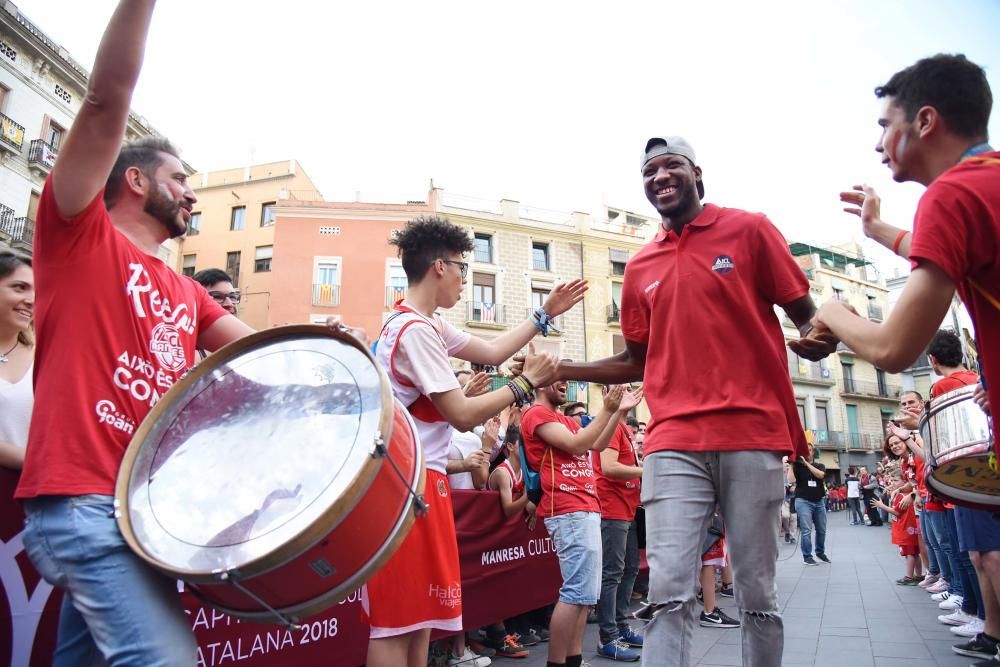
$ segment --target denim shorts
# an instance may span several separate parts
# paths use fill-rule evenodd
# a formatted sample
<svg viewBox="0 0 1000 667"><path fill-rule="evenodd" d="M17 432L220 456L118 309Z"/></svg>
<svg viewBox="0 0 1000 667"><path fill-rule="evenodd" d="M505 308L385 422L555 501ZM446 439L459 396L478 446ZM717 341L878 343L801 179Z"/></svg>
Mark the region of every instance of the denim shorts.
<svg viewBox="0 0 1000 667"><path fill-rule="evenodd" d="M954 511L959 541L959 550L984 552L993 551L1000 551L1000 521L994 512L986 510L979 510L956 506Z"/></svg>
<svg viewBox="0 0 1000 667"><path fill-rule="evenodd" d="M586 606L597 604L600 596L602 563L601 515L599 513L579 511L557 516L544 518L544 522L555 547L559 561L563 584L560 590L559 601L567 604Z"/></svg>

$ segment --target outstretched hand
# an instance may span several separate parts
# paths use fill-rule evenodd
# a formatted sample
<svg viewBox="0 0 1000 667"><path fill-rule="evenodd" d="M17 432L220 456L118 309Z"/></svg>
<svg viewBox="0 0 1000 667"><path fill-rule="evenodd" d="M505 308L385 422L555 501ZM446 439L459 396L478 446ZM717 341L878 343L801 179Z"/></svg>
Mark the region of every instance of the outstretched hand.
<svg viewBox="0 0 1000 667"><path fill-rule="evenodd" d="M626 412L635 408L643 400L644 392L642 387L638 387L634 389L626 389L624 393L618 409L623 412Z"/></svg>
<svg viewBox="0 0 1000 667"><path fill-rule="evenodd" d="M851 191L840 192L840 201L851 206L842 209L846 212L857 216L861 219L863 232L868 238L875 238L875 228L881 222L880 215L880 198L873 188L867 185L854 185Z"/></svg>
<svg viewBox="0 0 1000 667"><path fill-rule="evenodd" d="M542 307L550 317L555 317L566 312L582 299L589 287L588 282L583 279L576 279L565 283L558 284L551 290Z"/></svg>

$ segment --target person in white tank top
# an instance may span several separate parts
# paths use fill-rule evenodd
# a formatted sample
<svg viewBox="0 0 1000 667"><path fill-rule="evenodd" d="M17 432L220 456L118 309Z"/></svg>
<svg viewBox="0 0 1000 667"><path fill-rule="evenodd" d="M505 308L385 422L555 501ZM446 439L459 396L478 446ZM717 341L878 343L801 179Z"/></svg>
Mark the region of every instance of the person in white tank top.
<svg viewBox="0 0 1000 667"><path fill-rule="evenodd" d="M34 303L34 282L30 259L7 249L0 249L0 466L20 470L23 464L33 401L32 376L34 349L31 331Z"/></svg>

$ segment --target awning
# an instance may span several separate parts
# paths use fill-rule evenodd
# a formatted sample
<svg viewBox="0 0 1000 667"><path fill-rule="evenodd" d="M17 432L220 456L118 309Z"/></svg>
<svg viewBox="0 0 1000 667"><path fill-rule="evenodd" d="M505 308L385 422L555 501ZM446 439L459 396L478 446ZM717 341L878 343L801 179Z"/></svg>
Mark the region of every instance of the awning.
<svg viewBox="0 0 1000 667"><path fill-rule="evenodd" d="M833 469L840 470L839 462L836 451L821 451L818 457L814 455L814 461L825 466L826 469Z"/></svg>

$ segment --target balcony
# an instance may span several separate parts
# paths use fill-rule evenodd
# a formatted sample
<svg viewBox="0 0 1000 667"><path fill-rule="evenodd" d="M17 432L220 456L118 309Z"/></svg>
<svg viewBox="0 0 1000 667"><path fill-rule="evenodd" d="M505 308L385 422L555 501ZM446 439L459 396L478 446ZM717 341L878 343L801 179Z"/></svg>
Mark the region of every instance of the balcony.
<svg viewBox="0 0 1000 667"><path fill-rule="evenodd" d="M58 152L48 143L40 139L36 139L31 141L29 148L28 159L29 168L43 176L48 175L53 167Z"/></svg>
<svg viewBox="0 0 1000 667"><path fill-rule="evenodd" d="M619 305L613 303L607 306L607 322L610 324L620 324L621 314L621 310Z"/></svg>
<svg viewBox="0 0 1000 667"><path fill-rule="evenodd" d="M467 302L467 317L466 319L468 324L475 324L489 328L503 328L506 324L506 310L504 305L500 304L484 302Z"/></svg>
<svg viewBox="0 0 1000 667"><path fill-rule="evenodd" d="M846 344L842 342L838 342L836 350L839 353L844 353L853 355L856 353L852 350Z"/></svg>
<svg viewBox="0 0 1000 667"><path fill-rule="evenodd" d="M883 322L883 309L879 305L869 302L867 307L868 309L868 318L873 321L879 322Z"/></svg>
<svg viewBox="0 0 1000 667"><path fill-rule="evenodd" d="M387 308L391 308L398 302L406 298L408 288L399 286L387 286L385 289L385 305Z"/></svg>
<svg viewBox="0 0 1000 667"><path fill-rule="evenodd" d="M312 306L318 306L331 307L340 305L340 285L320 284L314 284L312 290Z"/></svg>
<svg viewBox="0 0 1000 667"><path fill-rule="evenodd" d="M885 383L873 382L857 380L849 378L842 378L841 393L844 395L849 395L867 398L873 398L891 401L898 401L902 389L900 385Z"/></svg>
<svg viewBox="0 0 1000 667"><path fill-rule="evenodd" d="M789 363L790 376L794 382L800 382L808 384L814 384L826 386L832 386L836 383L829 368L824 368L816 364L810 363L803 368L799 363Z"/></svg>
<svg viewBox="0 0 1000 667"><path fill-rule="evenodd" d="M4 114L0 113L0 148L14 154L20 154L23 145L24 135L24 127L17 123L12 119Z"/></svg>
<svg viewBox="0 0 1000 667"><path fill-rule="evenodd" d="M26 217L13 217L13 211L8 207L0 205L0 240L4 241L14 249L25 251L30 254L33 244L34 221Z"/></svg>
<svg viewBox="0 0 1000 667"><path fill-rule="evenodd" d="M846 432L842 434L844 437L843 447L847 450L859 450L876 451L882 449L883 438L880 434L872 433L864 433Z"/></svg>

